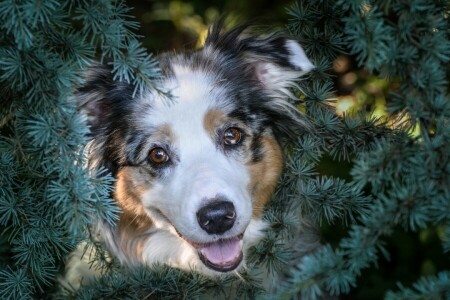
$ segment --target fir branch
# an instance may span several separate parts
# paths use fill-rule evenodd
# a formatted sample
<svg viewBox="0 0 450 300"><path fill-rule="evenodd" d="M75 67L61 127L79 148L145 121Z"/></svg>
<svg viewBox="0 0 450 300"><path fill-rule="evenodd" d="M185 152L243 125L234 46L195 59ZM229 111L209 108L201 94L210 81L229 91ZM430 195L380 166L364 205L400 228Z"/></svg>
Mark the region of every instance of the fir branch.
<svg viewBox="0 0 450 300"><path fill-rule="evenodd" d="M0 28L6 31L7 34L11 34L14 38L16 44L19 50L30 48L32 46L34 37L32 31L30 21L27 17L24 7L26 5L21 2L10 0L0 2Z"/></svg>
<svg viewBox="0 0 450 300"><path fill-rule="evenodd" d="M27 1L24 3L22 8L24 13L25 19L27 19L31 27L34 28L39 24L45 26L50 24L54 21L53 16L57 9L60 4L55 0L48 0L46 1Z"/></svg>
<svg viewBox="0 0 450 300"><path fill-rule="evenodd" d="M374 6L366 2L360 6L354 9L353 13L348 17L344 19L345 24L346 40L350 46L351 54L355 54L358 62L360 66L364 65L369 71L372 71L379 68L380 64L386 61L386 54L392 38L392 30L384 21L382 17L382 13Z"/></svg>
<svg viewBox="0 0 450 300"><path fill-rule="evenodd" d="M186 272L165 266L159 265L155 265L150 268L136 268L132 270L121 269L121 271L106 275L100 278L91 285L81 288L76 295L76 299L96 299L100 298L121 299L125 298L130 299L172 299L176 298L191 299L218 297L223 297L223 287L236 284L238 293L234 296L240 299L254 299L260 292L252 278L245 274L241 274L240 279L228 277L224 277L213 280L207 278L199 274L194 271Z"/></svg>
<svg viewBox="0 0 450 300"><path fill-rule="evenodd" d="M14 270L10 268L4 270L0 270L0 297L4 299L33 299L32 295L34 290L32 281L27 275L26 271L23 269L18 269Z"/></svg>
<svg viewBox="0 0 450 300"><path fill-rule="evenodd" d="M413 284L413 289L407 288L400 284L398 284L400 291L396 292L389 291L386 295L385 300L406 300L437 299L448 299L450 296L450 276L449 272L442 272L436 275L438 276L423 277Z"/></svg>
<svg viewBox="0 0 450 300"><path fill-rule="evenodd" d="M444 233L443 244L444 252L449 252L450 250L450 222L447 222L444 227Z"/></svg>
<svg viewBox="0 0 450 300"><path fill-rule="evenodd" d="M347 184L342 180L324 177L313 180L299 180L296 193L291 197L300 198L302 201L296 201L301 207L301 211L306 215L310 216L317 222L324 220L329 223L333 223L337 220L342 220L343 222L354 221L354 216L366 214L370 198L364 196L361 191L355 189L353 185Z"/></svg>

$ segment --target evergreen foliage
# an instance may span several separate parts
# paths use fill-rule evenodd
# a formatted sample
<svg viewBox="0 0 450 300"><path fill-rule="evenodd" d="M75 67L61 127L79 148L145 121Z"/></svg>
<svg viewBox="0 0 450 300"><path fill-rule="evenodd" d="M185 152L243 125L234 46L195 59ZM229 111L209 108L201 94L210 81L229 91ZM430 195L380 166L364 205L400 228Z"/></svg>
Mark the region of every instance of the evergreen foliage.
<svg viewBox="0 0 450 300"><path fill-rule="evenodd" d="M263 217L272 224L262 242L252 249L248 270L243 274L212 280L193 272L185 272L160 265L127 270L103 258L105 275L71 296L80 299L147 299L200 298L205 295L221 297L234 290L238 298L262 297L258 274L262 268L288 274L274 297L288 300L300 294L305 299L316 299L324 292L334 295L346 294L354 287L363 270L389 254L383 239L399 226L410 232L432 226L441 226L444 232L443 251L450 250L450 165L448 75L448 62L450 55L448 4L443 0L339 1L317 1L301 0L288 8L288 31L300 41L317 68L299 84L301 91L297 104L312 120L314 129L301 135L285 149L288 157L280 186ZM55 279L61 268L63 259L79 241L89 236L87 228L93 219L99 217L111 223L115 221L117 209L109 197L112 179L101 170L95 173L85 167L86 158L83 148L87 141L87 130L71 96L73 87L82 83L82 72L96 57L112 64L116 79L134 83L136 93L147 87L158 88L154 83L160 76L155 62L140 45L133 31L139 24L129 18L129 8L121 1L99 0L73 1L25 1L5 0L0 3L0 86L3 94L0 113L0 298L13 299L41 298L55 292ZM388 127L387 122L361 113L338 118L332 109L333 89L332 63L341 52L353 55L361 67L390 81L396 88L391 91L387 104L388 112L401 120ZM342 222L348 227L348 233L335 248L327 244L307 256L296 266L290 264L300 254L289 248L300 226L310 219L317 224L336 224ZM442 299L450 297L450 281L448 272L444 271L434 276L418 279L411 289L399 284L399 291L386 293L386 299ZM351 181L321 174L317 166L327 157L340 161L352 161ZM410 129L418 127L421 134L412 136ZM66 298L68 294L54 296Z"/></svg>
<svg viewBox="0 0 450 300"><path fill-rule="evenodd" d="M409 123L399 124L390 132L384 125L375 126L376 122L346 116L333 124L322 116L331 112L326 111L318 114L313 109L310 115L324 131L319 137L310 137L308 141L315 139L321 154L327 151L338 158L348 158L347 152L354 156L351 182L345 183L357 192L364 188L370 191L370 198L352 198L349 203L356 222L350 226L347 237L341 240L337 249L326 246L306 258L292 272L291 284L278 296L288 298L299 293L307 299L313 299L320 295L321 289L336 295L348 292L364 268L376 263L380 255L388 256L382 237L390 234L398 224L406 230L414 231L431 226L448 226L450 214L449 205L449 111L447 70L450 51L448 15L448 4L444 1L417 1L319 1L314 4L310 1L300 1L288 10L292 18L289 24L290 31L302 41L308 54L319 61L316 73L311 78L312 82L301 82L301 86L306 92L306 104L311 103L323 110L324 96L331 91L319 87L318 81L328 88L331 79L326 72L339 51L346 51L355 56L359 65L376 74L398 84L398 88L390 93L387 105L388 112L393 115L408 118ZM438 278L422 279L415 286L417 293L402 287L400 292L387 294L388 299L418 299L423 296L433 299L449 298L449 280L445 273L441 273ZM294 193L313 215L322 209L326 220L333 221L328 210L333 212L340 209L327 206L330 194L321 201L315 202L316 198L303 192L313 186L304 180ZM408 130L417 125L420 129L420 135L416 137L407 134ZM339 203L339 208L344 210L346 202L333 200L333 204ZM448 251L448 228L443 246ZM322 189L317 194L322 195L329 189ZM338 185L339 181L334 180L334 185Z"/></svg>
<svg viewBox="0 0 450 300"><path fill-rule="evenodd" d="M102 170L94 174L85 167L86 158L82 148L87 142L87 130L84 119L78 114L75 101L70 98L74 86L82 82L82 73L98 54L101 58L112 57L116 78L134 82L137 89L142 89L150 79L160 76L154 62L140 45L132 31L138 24L127 17L129 9L122 1L17 1L0 1L0 86L2 93L0 116L0 210L1 246L0 298L24 299L41 297L48 294L61 267L61 262L79 240L86 237L86 229L94 217L99 217L111 223L115 221L117 209L110 197L112 177L99 175Z"/></svg>

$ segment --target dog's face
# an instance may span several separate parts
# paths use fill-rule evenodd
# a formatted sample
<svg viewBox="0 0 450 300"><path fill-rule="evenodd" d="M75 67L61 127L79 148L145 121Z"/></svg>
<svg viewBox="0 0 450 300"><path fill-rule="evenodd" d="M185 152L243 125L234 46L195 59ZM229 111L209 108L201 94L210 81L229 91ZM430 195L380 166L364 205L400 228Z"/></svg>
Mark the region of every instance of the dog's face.
<svg viewBox="0 0 450 300"><path fill-rule="evenodd" d="M283 164L279 141L284 135L302 122L296 110L287 102L288 90L299 76L313 67L297 42L275 35L259 37L241 36L242 28L223 34L219 25L211 30L203 49L194 52L162 55L159 59L165 78L161 85L172 94L173 101L169 102L155 91L147 91L133 98L131 96L133 88L125 83L114 82L108 68L97 66L91 70L86 85L78 91L82 106L87 111L93 134L92 160L109 169L117 179L114 196L123 212L113 238L121 241L110 242L114 251L123 261L148 263L157 261L183 267L194 267L206 274L229 272L242 266L248 247L260 240L264 223L260 220L265 206L276 186Z"/></svg>

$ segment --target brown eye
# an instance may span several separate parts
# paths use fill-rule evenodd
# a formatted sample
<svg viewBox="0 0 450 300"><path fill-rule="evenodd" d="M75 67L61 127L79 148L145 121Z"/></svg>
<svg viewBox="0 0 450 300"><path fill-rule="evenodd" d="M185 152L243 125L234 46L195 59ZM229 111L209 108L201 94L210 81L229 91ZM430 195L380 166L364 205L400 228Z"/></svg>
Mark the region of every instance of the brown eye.
<svg viewBox="0 0 450 300"><path fill-rule="evenodd" d="M162 164L168 161L169 160L169 156L165 150L162 148L159 147L152 149L149 154L149 157L152 162L156 164Z"/></svg>
<svg viewBox="0 0 450 300"><path fill-rule="evenodd" d="M225 130L224 135L224 141L225 145L236 145L240 142L241 138L241 132L239 129L232 127Z"/></svg>

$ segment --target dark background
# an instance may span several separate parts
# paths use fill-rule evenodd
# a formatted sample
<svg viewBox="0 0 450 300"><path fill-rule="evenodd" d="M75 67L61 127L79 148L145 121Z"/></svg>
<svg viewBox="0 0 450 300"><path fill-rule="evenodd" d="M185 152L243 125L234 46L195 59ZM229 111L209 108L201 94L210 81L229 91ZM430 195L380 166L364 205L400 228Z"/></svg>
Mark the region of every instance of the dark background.
<svg viewBox="0 0 450 300"><path fill-rule="evenodd" d="M132 12L141 26L139 33L144 46L151 52L156 54L167 51L190 49L200 47L208 26L221 15L226 14L231 22L236 24L246 22L266 25L270 28L284 29L289 17L286 13L286 8L291 5L292 1L251 0L173 1L139 0L128 0L127 4L134 8ZM385 238L386 247L390 254L390 258L381 258L376 265L364 270L358 280L357 287L342 299L382 299L387 290L397 289L397 281L408 287L423 275L432 275L441 270L450 269L450 259L443 253L441 244L442 228L430 228L416 232L405 232L403 228L399 228L390 236ZM336 60L333 71L336 76L335 85L337 97L336 108L338 114L358 111L362 108L377 116L385 117L386 92L390 83L369 74L365 71L357 68L352 56L341 56ZM349 179L350 164L324 159L319 166L319 171L323 174ZM323 241L336 245L346 232L344 224L322 224Z"/></svg>

